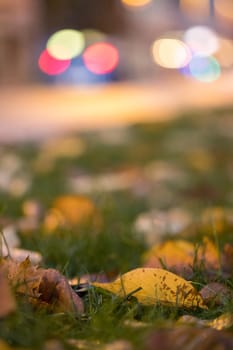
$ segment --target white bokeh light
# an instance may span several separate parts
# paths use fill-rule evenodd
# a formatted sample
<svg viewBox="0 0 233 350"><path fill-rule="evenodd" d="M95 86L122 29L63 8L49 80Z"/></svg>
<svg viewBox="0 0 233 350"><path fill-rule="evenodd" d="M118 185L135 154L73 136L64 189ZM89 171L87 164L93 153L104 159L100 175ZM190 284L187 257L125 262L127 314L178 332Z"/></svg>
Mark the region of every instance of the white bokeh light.
<svg viewBox="0 0 233 350"><path fill-rule="evenodd" d="M189 46L193 53L198 55L201 56L207 56L211 55L217 51L219 47L219 42L218 37L214 31L209 28L205 26L197 26L189 28L184 35L184 39L185 43Z"/></svg>

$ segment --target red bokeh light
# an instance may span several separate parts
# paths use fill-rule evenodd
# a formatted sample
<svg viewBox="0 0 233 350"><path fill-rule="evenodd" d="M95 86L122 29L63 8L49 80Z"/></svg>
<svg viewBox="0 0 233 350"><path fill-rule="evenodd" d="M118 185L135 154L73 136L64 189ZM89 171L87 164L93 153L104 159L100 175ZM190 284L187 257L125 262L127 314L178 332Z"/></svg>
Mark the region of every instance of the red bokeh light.
<svg viewBox="0 0 233 350"><path fill-rule="evenodd" d="M44 50L41 54L38 60L38 65L41 71L46 74L49 75L58 75L66 71L70 65L71 61L72 60L59 60L53 57L49 54L47 50Z"/></svg>
<svg viewBox="0 0 233 350"><path fill-rule="evenodd" d="M117 48L111 44L104 42L100 42L92 45L87 48L84 53L83 56L84 63L88 70L89 70L94 73L99 75L104 74L110 73L117 67L119 60L119 54Z"/></svg>

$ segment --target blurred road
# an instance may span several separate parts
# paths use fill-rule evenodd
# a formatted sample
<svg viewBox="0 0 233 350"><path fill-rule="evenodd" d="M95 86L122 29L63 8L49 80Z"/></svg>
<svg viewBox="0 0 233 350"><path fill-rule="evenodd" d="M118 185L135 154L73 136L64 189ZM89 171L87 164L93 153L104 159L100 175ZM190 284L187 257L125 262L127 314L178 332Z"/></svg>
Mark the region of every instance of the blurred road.
<svg viewBox="0 0 233 350"><path fill-rule="evenodd" d="M0 87L0 104L1 108L0 121L0 142L20 141L26 139L36 139L69 130L81 130L105 127L119 126L139 121L151 121L162 120L175 117L181 111L199 108L219 107L233 105L233 72L229 72L214 83L202 83L181 77L180 78L151 83L117 83L103 86L82 88L74 86L44 86L34 85L30 86Z"/></svg>

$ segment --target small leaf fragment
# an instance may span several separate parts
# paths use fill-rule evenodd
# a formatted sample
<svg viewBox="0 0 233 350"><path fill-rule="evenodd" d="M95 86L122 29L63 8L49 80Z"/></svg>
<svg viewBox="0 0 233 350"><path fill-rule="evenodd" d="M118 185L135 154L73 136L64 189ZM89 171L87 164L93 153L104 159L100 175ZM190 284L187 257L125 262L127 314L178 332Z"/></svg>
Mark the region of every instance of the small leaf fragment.
<svg viewBox="0 0 233 350"><path fill-rule="evenodd" d="M208 325L213 328L217 330L221 330L229 328L233 326L233 314L231 313L225 313L220 316L216 318L215 319L208 322Z"/></svg>
<svg viewBox="0 0 233 350"><path fill-rule="evenodd" d="M201 295L204 301L207 305L223 305L228 303L233 297L233 291L227 286L221 283L217 282L211 282L204 286L199 292Z"/></svg>
<svg viewBox="0 0 233 350"><path fill-rule="evenodd" d="M156 303L160 303L179 307L194 308L198 307L203 308L207 308L204 304L202 297L194 288L191 283L182 278L177 275L163 269L157 268L137 268L124 274L111 283L102 283L94 282L92 285L108 291L121 297L128 297L130 294L137 298L138 302L145 305L152 305Z"/></svg>

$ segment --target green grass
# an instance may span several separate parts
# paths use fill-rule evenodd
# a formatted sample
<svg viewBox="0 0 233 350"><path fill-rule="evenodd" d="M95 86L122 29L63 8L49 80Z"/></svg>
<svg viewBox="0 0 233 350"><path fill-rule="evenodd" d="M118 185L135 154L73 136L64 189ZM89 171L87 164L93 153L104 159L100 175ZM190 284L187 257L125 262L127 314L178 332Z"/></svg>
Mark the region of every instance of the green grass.
<svg viewBox="0 0 233 350"><path fill-rule="evenodd" d="M0 146L1 155L14 154L20 159L23 171L30 175L31 184L26 192L17 196L10 191L12 179L17 178L18 172L13 174L8 187L0 189L1 198L0 209L2 219L8 218L16 223L23 215L23 203L29 199L36 199L43 209L41 212L46 213L54 199L59 195L72 193L68 183L69 176L76 172L87 173L93 175L124 168L137 167L141 169L151 162L160 161L174 164L186 174L186 182L177 178L161 181L160 186L170 191L169 201L160 196L157 187L152 184L150 191L138 193L129 189L110 193L91 193L90 196L101 213L103 220L102 226L97 229L90 226L60 228L52 234L46 234L43 227L43 214L39 221L38 226L32 233L19 232L22 248L40 251L43 257L43 266L56 268L69 278L89 273L123 273L142 265L142 254L148 249L142 236L135 232L134 223L139 213L152 209L167 209L179 206L188 210L198 218L207 207L221 206L226 210L232 207L233 201L232 170L232 160L233 138L229 138L229 122L233 123L233 110L224 110L194 113L182 117L172 122L129 126L129 140L119 145L106 145L96 133L76 135L86 144L86 150L81 156L72 158L58 157L47 172L35 171L35 161L40 155L39 144ZM0 320L0 339L5 339L10 346L37 349L42 349L47 339L57 339L68 349L73 347L68 343L70 339L86 340L92 342L108 343L118 339L130 340L135 349L143 349L148 333L153 329L173 327L180 316L188 314L205 319L212 319L226 312L233 312L233 301L229 300L219 306L214 306L206 310L190 310L164 306L159 304L151 307L144 307L137 302L134 297L124 300L91 287L83 297L85 304L85 315L79 317L69 314L53 314L40 310L35 310L22 299L17 301L18 305L16 312ZM220 233L202 226L185 234L185 239L199 243L203 235L208 235L216 241L221 251L225 243L233 243L233 223L225 222ZM198 290L211 280L221 282L233 289L233 275L225 277L220 271L210 277L200 265L194 269L193 283ZM211 164L207 167L200 158L202 153L206 154ZM143 326L135 328L134 322L143 322ZM4 170L0 158L0 172ZM192 158L195 154L199 154L196 159Z"/></svg>

